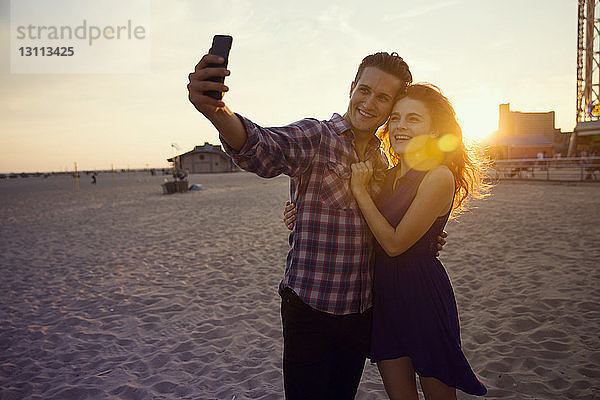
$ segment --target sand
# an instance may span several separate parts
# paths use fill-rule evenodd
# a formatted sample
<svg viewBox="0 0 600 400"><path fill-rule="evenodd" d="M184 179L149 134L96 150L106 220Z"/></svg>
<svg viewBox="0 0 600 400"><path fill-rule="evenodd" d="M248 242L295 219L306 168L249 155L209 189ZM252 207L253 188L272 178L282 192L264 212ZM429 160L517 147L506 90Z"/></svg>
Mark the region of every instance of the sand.
<svg viewBox="0 0 600 400"><path fill-rule="evenodd" d="M0 399L257 399L283 399L281 367L282 337L277 290L287 250L287 231L279 218L287 195L287 177L265 180L247 173L193 175L191 180L207 190L163 196L160 186L163 177L140 174L100 175L96 186L84 174L78 192L74 192L72 178L64 176L0 180L0 294ZM449 242L441 256L453 283L461 317L463 346L473 367L489 389L488 399L600 399L600 244L600 184L555 184L539 182L504 182L495 187L492 196L448 226ZM386 399L376 367L367 362L357 399ZM475 398L458 392L461 400Z"/></svg>

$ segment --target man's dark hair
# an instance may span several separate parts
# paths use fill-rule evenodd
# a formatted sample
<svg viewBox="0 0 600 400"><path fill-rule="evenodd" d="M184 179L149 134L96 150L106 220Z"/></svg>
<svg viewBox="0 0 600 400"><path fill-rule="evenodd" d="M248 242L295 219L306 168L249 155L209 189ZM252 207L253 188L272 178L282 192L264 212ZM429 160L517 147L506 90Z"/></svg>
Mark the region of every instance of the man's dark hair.
<svg viewBox="0 0 600 400"><path fill-rule="evenodd" d="M386 52L379 52L374 54L369 55L364 58L359 66L354 82L357 83L364 69L368 67L375 67L400 79L404 83L400 93L404 93L406 89L412 82L412 76L408 66L400 56L395 52L390 54Z"/></svg>

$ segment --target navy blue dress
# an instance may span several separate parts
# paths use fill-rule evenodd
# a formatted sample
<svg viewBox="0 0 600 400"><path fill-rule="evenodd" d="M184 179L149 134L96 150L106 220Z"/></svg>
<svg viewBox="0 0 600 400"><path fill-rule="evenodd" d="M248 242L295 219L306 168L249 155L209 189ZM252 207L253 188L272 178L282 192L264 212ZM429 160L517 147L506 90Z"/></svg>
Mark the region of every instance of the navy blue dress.
<svg viewBox="0 0 600 400"><path fill-rule="evenodd" d="M450 280L442 264L436 256L437 237L442 231L448 219L449 214L437 219L429 230L407 252L395 257L389 257L377 242L375 249L375 263L373 325L371 355L371 362L394 359L406 356L410 357L416 373L422 377L434 377L447 385L475 395L484 395L487 391L484 385L477 379L461 349L460 331L457 307ZM378 209L393 227L397 226L412 202L425 172L410 170L398 181L395 190L393 184L397 168L389 171L382 192L375 200Z"/></svg>

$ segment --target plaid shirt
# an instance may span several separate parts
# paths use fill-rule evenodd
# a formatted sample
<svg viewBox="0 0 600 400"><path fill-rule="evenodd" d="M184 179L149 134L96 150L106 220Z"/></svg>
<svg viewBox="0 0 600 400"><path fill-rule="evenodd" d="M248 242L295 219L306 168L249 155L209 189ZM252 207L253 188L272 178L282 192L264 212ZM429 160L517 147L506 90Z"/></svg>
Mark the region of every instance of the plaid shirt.
<svg viewBox="0 0 600 400"><path fill-rule="evenodd" d="M360 161L354 146L354 135L349 124L337 113L328 121L305 119L284 127L274 128L263 128L240 116L248 136L247 141L238 154L221 139L225 150L241 168L266 178L273 177L283 173L290 176L290 194L297 207L297 219L289 237L291 247L287 257L285 273L279 289L288 287L295 291L303 301L313 308L325 312L339 315L362 312L372 306L372 265L373 237L350 190L351 164ZM380 141L374 136L367 146L365 159L373 159L375 172L370 189L372 193L380 190L387 164L387 160L380 149Z"/></svg>

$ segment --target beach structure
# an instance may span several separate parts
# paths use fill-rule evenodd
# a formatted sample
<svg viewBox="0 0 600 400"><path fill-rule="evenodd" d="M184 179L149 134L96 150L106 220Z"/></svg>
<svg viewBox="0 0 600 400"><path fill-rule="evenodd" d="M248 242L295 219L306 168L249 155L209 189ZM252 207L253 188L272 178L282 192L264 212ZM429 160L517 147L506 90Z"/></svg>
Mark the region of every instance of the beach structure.
<svg viewBox="0 0 600 400"><path fill-rule="evenodd" d="M563 149L566 150L569 134L555 128L555 111L543 112L527 112L511 111L509 103L499 105L499 120L498 129L483 143L489 147L489 152L493 159L499 160L535 158L550 158Z"/></svg>
<svg viewBox="0 0 600 400"><path fill-rule="evenodd" d="M578 122L575 131L576 137L574 154L580 154L584 152L588 154L600 154L600 120L592 120L588 121L582 121Z"/></svg>
<svg viewBox="0 0 600 400"><path fill-rule="evenodd" d="M600 144L600 120L592 121L586 121L578 123L575 134L570 132L565 133L555 127L555 115L554 111L546 112L519 112L510 110L510 104L500 104L498 130L483 142L488 156L494 161L493 166L488 172L487 178L493 180L523 180L570 181L587 181L600 182L600 157L595 157L593 151L587 151L581 148L582 143L592 144L596 143ZM572 135L578 135L578 153L582 157L567 157L567 151Z"/></svg>
<svg viewBox="0 0 600 400"><path fill-rule="evenodd" d="M595 16L600 14L598 0L578 0L578 31L577 54L577 70L576 126L569 142L568 151L568 156L575 156L581 152L592 153L600 153L600 20Z"/></svg>
<svg viewBox="0 0 600 400"><path fill-rule="evenodd" d="M233 172L238 170L237 166L233 163L231 159L222 149L220 145L214 145L207 142L201 146L195 146L193 150L166 160L169 162L176 160L176 168L181 171L189 172L190 174L205 173L212 173Z"/></svg>

